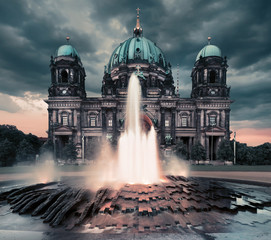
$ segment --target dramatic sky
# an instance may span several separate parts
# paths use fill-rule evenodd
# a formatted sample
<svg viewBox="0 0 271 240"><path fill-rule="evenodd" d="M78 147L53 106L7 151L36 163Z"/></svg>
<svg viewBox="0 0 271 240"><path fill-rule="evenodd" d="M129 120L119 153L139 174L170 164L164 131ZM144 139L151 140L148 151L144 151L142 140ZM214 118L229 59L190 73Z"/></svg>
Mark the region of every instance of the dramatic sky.
<svg viewBox="0 0 271 240"><path fill-rule="evenodd" d="M49 63L50 57L60 45L65 44L65 37L70 35L70 42L79 52L87 74L86 87L88 96L99 96L104 67L107 63L112 52L120 43L132 36L132 31L136 21L136 7L141 8L141 21L144 32L144 36L157 43L173 66L173 73L176 77L176 65L180 65L181 97L190 97L191 81L190 75L197 53L206 45L208 36L212 36L212 43L220 47L222 54L227 56L229 65L227 82L231 89L231 98L236 101L232 104L231 119L231 131L237 131L237 140L252 145L257 145L271 140L271 13L271 1L257 0L227 0L221 1L207 0L144 0L140 1L130 0L42 0L38 1L30 0L0 0L0 30L1 34L0 45L0 124L13 124L26 133L30 132L39 136L46 136L47 124L47 114L46 105L42 100L47 98L47 89L50 84Z"/></svg>

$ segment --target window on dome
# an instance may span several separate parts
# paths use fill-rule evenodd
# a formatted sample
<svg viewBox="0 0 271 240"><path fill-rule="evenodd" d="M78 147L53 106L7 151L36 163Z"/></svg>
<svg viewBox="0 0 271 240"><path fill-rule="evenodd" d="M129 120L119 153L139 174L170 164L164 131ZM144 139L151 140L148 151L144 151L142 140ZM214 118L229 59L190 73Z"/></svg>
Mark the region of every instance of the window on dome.
<svg viewBox="0 0 271 240"><path fill-rule="evenodd" d="M112 127L113 121L112 123L112 119L109 119L108 122L108 126L111 127Z"/></svg>
<svg viewBox="0 0 271 240"><path fill-rule="evenodd" d="M215 83L216 77L216 72L212 70L210 73L210 83Z"/></svg>
<svg viewBox="0 0 271 240"><path fill-rule="evenodd" d="M165 120L165 127L169 127L170 123L169 125L169 120Z"/></svg>
<svg viewBox="0 0 271 240"><path fill-rule="evenodd" d="M63 83L67 83L68 81L68 74L66 70L62 70L61 75L62 84Z"/></svg>

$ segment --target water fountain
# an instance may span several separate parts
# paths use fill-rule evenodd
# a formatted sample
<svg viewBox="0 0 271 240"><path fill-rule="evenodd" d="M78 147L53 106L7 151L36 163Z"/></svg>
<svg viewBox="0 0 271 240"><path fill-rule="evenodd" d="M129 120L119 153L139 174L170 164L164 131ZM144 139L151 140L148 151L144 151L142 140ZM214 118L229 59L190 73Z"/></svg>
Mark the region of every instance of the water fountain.
<svg viewBox="0 0 271 240"><path fill-rule="evenodd" d="M126 110L126 129L123 135L120 137L118 149L118 170L117 175L119 181L127 183L139 183L143 184L158 183L160 182L161 175L159 167L159 163L156 139L156 135L153 125L149 132L143 131L142 127L140 107L141 101L141 87L138 79L136 75L132 73L129 83Z"/></svg>
<svg viewBox="0 0 271 240"><path fill-rule="evenodd" d="M124 232L128 233L145 232L167 232L188 233L202 231L215 231L225 226L240 211L257 212L259 208L269 207L271 203L270 194L262 192L257 193L259 187L245 193L238 185L226 185L222 182L208 179L188 178L181 176L165 176L166 181L160 181L162 176L159 165L155 131L152 125L149 131L144 131L141 122L142 116L140 112L140 85L136 76L132 74L128 90L127 107L126 128L119 141L117 162L113 178L123 184L118 188L103 187L95 192L83 187L72 187L66 183L50 182L17 188L0 194L0 201L7 201L11 206L12 211L21 214L29 214L42 218L44 222L54 227L63 226L67 229L84 229L89 232L94 232L98 229L110 233ZM239 199L245 196L245 202Z"/></svg>

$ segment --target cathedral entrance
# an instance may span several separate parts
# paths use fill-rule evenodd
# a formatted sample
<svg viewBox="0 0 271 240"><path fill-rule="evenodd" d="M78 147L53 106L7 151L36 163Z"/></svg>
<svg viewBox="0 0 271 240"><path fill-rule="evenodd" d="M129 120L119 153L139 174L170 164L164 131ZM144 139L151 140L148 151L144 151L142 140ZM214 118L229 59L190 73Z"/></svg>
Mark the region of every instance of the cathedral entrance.
<svg viewBox="0 0 271 240"><path fill-rule="evenodd" d="M61 136L58 136L57 138L57 142L56 147L57 145L56 152L56 157L60 159L64 158L63 157L63 151L64 147L68 144L69 140L69 136L65 135Z"/></svg>
<svg viewBox="0 0 271 240"><path fill-rule="evenodd" d="M209 159L212 160L217 160L217 150L218 146L219 138L218 136L209 136Z"/></svg>
<svg viewBox="0 0 271 240"><path fill-rule="evenodd" d="M190 140L189 142L190 137L177 137L176 140L177 144L176 142L176 145L179 145L179 149L181 147L185 148L183 150L183 155L186 151L186 158L189 159L190 159L191 151L191 146L189 144ZM184 146L181 146L182 145Z"/></svg>

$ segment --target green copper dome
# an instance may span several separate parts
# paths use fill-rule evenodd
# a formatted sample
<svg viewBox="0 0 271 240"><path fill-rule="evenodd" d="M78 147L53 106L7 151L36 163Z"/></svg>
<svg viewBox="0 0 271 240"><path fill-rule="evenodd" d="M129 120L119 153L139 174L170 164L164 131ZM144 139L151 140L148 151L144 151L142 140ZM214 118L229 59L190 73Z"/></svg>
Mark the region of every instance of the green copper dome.
<svg viewBox="0 0 271 240"><path fill-rule="evenodd" d="M221 51L218 47L214 45L209 44L205 46L198 54L196 58L196 62L197 61L202 57L205 58L203 57L215 56L222 57L222 55Z"/></svg>
<svg viewBox="0 0 271 240"><path fill-rule="evenodd" d="M167 68L167 63L164 55L161 49L154 43L140 34L129 39L120 44L113 52L110 58L108 65L108 73L110 73L113 68L123 63L127 64L136 62L137 63L143 62L150 63L155 63L159 65L165 69Z"/></svg>
<svg viewBox="0 0 271 240"><path fill-rule="evenodd" d="M79 59L80 57L78 53L74 47L70 45L63 45L59 47L56 51L55 55L56 57L63 56L68 56L73 57L77 56Z"/></svg>

